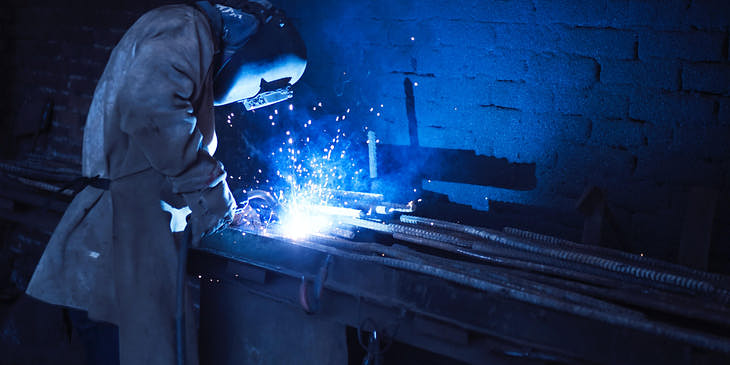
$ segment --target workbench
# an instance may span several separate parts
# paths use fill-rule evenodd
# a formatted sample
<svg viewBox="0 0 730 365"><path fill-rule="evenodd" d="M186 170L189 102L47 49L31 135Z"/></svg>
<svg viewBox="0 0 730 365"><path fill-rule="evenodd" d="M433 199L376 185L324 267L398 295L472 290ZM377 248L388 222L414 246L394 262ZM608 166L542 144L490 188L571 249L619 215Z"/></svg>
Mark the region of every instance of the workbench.
<svg viewBox="0 0 730 365"><path fill-rule="evenodd" d="M200 280L200 354L204 364L231 364L251 361L253 352L259 364L276 363L278 354L294 356L298 363L325 362L319 354L327 347L337 351L358 336L364 348L377 349L385 363L404 363L390 361L387 349L391 343L406 344L445 360L433 363L506 364L730 364L730 336L727 305L694 294L667 296L689 302L696 298L696 309L705 308L701 321L688 310L687 316L667 314L667 309L652 303L642 305L641 292L656 298L656 289L633 286L621 287L624 292L631 294L633 304L616 304L616 299L595 304L590 301L603 295L569 297L546 289L544 297L535 295L516 270L478 260L466 260L441 251L419 252L398 245L384 246L382 253L351 248L359 244L331 237L320 236L297 240L266 233L259 234L228 229L206 239L190 253L189 273ZM543 276L547 287L560 288L557 277L537 268L525 274ZM556 296L570 305L563 306L544 300ZM720 286L725 278L713 276L706 280ZM605 288L607 293L618 289L595 283L591 288ZM266 323L282 340L271 339ZM406 256L394 257L392 252L407 252ZM576 291L582 287L588 284L575 282ZM661 265L653 272L666 272Z"/></svg>

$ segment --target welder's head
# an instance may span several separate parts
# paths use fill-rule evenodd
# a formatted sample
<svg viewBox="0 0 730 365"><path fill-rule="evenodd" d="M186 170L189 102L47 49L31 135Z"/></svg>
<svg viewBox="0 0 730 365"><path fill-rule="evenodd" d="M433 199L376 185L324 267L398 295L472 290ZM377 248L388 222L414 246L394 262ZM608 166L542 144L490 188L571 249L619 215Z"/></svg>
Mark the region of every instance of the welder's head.
<svg viewBox="0 0 730 365"><path fill-rule="evenodd" d="M238 101L242 102L247 110L251 110L285 100L292 96L291 86L299 80L306 67L306 48L300 35L281 10L275 8L269 3L263 0L255 1L228 1L231 6L215 5L223 17L223 31L221 45L221 61L214 77L214 105L222 105Z"/></svg>

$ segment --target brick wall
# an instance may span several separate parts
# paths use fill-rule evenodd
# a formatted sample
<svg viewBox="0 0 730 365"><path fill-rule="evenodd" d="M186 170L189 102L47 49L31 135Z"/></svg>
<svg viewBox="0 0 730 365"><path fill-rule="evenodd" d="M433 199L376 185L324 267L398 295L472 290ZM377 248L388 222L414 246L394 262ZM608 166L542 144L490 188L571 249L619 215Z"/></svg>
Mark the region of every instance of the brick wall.
<svg viewBox="0 0 730 365"><path fill-rule="evenodd" d="M730 248L728 193L730 181L730 63L727 56L730 7L726 1L650 0L549 1L545 0L439 1L319 1L315 3L285 0L280 2L297 21L313 56L304 80L322 94L351 107L381 110L380 116L366 114L363 119L387 143L408 144L402 80L406 75L418 84L415 95L421 145L475 150L484 155L507 158L511 162L536 163L538 187L528 192L437 182L424 186L450 195L452 200L484 208L484 198L543 208L562 214L572 210L583 189L593 184L603 190L632 251L670 259L676 257L689 188L700 186L721 190L713 242L713 269L727 268ZM524 227L543 215L523 215ZM582 224L569 219L562 231Z"/></svg>
<svg viewBox="0 0 730 365"><path fill-rule="evenodd" d="M310 60L303 82L325 101L342 108L352 108L355 116L347 122L368 124L385 143L408 144L403 77L416 81L415 98L419 138L423 146L476 150L480 154L536 165L537 188L527 191L434 182L424 188L448 194L454 201L484 208L484 198L561 214L573 212L576 199L590 185L601 187L628 238L628 250L671 259L676 255L689 188L703 186L721 190L713 244L715 270L728 263L730 244L728 196L730 177L730 62L728 55L730 7L724 0L599 0L595 1L499 0L436 1L432 0L305 1L283 0L277 2L290 14L308 44ZM55 157L78 161L83 123L93 89L113 45L139 14L164 2L139 0L129 2L41 1L8 3L0 18L4 35L0 47L10 47L6 96L1 103L3 122L22 134L40 121L41 108L52 99L56 107L47 143L36 147ZM6 138L3 144L15 152L33 148L29 137ZM564 222L565 233L583 223L572 216ZM522 215L524 227L545 215Z"/></svg>
<svg viewBox="0 0 730 365"><path fill-rule="evenodd" d="M4 74L8 79L2 81L8 94L2 101L2 124L13 133L3 133L4 156L8 157L32 150L50 155L55 158L80 163L80 147L83 125L95 86L112 48L135 19L145 11L162 4L165 1L108 1L96 3L84 1L41 1L6 1L3 6L7 8L0 16L3 38L0 47L7 47L8 52L3 51ZM43 108L50 103L54 104L49 126L42 124ZM36 130L44 127L42 137L36 137Z"/></svg>

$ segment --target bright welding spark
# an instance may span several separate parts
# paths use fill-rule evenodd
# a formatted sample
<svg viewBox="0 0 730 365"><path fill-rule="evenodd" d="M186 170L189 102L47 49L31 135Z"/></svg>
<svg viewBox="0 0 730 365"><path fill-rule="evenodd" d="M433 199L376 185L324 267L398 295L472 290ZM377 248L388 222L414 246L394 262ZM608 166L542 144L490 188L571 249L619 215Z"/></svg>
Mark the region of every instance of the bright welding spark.
<svg viewBox="0 0 730 365"><path fill-rule="evenodd" d="M361 210L346 207L351 205L334 197L329 191L357 186L363 182L367 174L362 174L362 169L358 170L355 159L356 154L349 151L350 141L341 128L327 129L333 126L332 122L326 123L314 123L311 119L299 121L300 129L282 129L283 133L282 138L275 142L271 153L273 165L277 168L272 169L272 183L282 184L285 188L278 192L279 207L277 213L278 222L274 221L271 229L293 239L299 239L314 234L326 234L336 227L337 217L348 216L360 216ZM351 111L349 107L344 112L336 116L335 121L344 121ZM267 178L260 171L255 178L257 185ZM279 115L278 110L274 110L273 115L269 114L269 120L280 122L274 115ZM311 107L315 111L324 106L321 100ZM257 188L274 191L274 185ZM319 134L314 137L307 131L313 129ZM353 135L355 142L360 140L358 136ZM288 109L293 111L293 105L289 104ZM287 118L292 114L285 113ZM280 121L286 125L286 120Z"/></svg>

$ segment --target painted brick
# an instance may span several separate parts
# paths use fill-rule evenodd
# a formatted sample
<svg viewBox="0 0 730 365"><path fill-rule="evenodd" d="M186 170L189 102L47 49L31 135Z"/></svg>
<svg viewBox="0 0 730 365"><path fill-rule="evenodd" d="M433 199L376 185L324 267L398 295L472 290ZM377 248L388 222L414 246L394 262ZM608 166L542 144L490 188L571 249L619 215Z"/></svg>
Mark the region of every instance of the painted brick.
<svg viewBox="0 0 730 365"><path fill-rule="evenodd" d="M495 108L480 108L474 111L474 117L476 118L473 122L463 121L465 127L469 128L470 134L475 139L469 148L475 150L479 153L492 156L507 158L511 160L517 160L517 154L520 151L521 139L525 129L520 127L522 113L509 110L503 110Z"/></svg>
<svg viewBox="0 0 730 365"><path fill-rule="evenodd" d="M494 1L474 1L472 9L466 8L472 11L465 14L457 12L455 16L471 16L474 20L483 21L514 23L534 23L536 20L536 13L532 0L498 0Z"/></svg>
<svg viewBox="0 0 730 365"><path fill-rule="evenodd" d="M606 6L606 0L586 1L557 0L535 0L534 3L537 15L537 22L561 23L588 26L599 26L605 24Z"/></svg>
<svg viewBox="0 0 730 365"><path fill-rule="evenodd" d="M677 90L679 87L680 63L677 61L632 61L610 60L600 60L601 69L600 82L606 84L631 85L642 88L653 88L669 90Z"/></svg>
<svg viewBox="0 0 730 365"><path fill-rule="evenodd" d="M91 94L95 91L97 81L86 77L75 75L71 75L68 80L67 87L70 90L81 93L86 94Z"/></svg>
<svg viewBox="0 0 730 365"><path fill-rule="evenodd" d="M38 40L28 40L18 39L13 42L13 46L15 53L13 56L15 57L19 66L28 66L26 62L26 58L30 58L34 61L47 61L47 59L55 57L61 54L61 45ZM36 57L28 57L28 55L32 55Z"/></svg>
<svg viewBox="0 0 730 365"><path fill-rule="evenodd" d="M528 54L516 53L509 53L502 51L489 51L470 48L443 47L434 52L437 56L417 60L419 73L433 73L437 75L462 75L466 77L484 77L494 80L523 80L528 72L527 62Z"/></svg>
<svg viewBox="0 0 730 365"><path fill-rule="evenodd" d="M564 26L559 31L558 50L566 53L594 57L604 57L614 59L632 59L634 55L636 36L633 32L613 29L602 29Z"/></svg>
<svg viewBox="0 0 730 365"><path fill-rule="evenodd" d="M493 124L484 134L490 137L497 137L489 147L477 146L477 150L482 154L493 155L506 158L513 162L534 163L543 166L550 163L562 143L584 143L591 122L585 118L552 114L532 114L526 113L516 114L506 111L492 109L486 110L487 120ZM507 119L494 120L507 115Z"/></svg>
<svg viewBox="0 0 730 365"><path fill-rule="evenodd" d="M407 76L413 81L419 84L414 87L414 94L416 101L423 100L431 102L435 104L440 104L439 109L448 108L489 104L492 95L495 91L491 83L486 83L482 80L478 79L465 79L454 76L449 76L434 78L424 78L420 80L416 77L412 76ZM397 88L391 88L388 95L397 94L402 96L404 93L402 78Z"/></svg>
<svg viewBox="0 0 730 365"><path fill-rule="evenodd" d="M102 47L113 48L120 41L124 34L126 30L116 29L101 29L93 31L93 45L98 47Z"/></svg>
<svg viewBox="0 0 730 365"><path fill-rule="evenodd" d="M367 17L358 17L354 18L344 18L338 21L332 21L324 24L331 24L329 28L323 29L321 28L308 34L302 34L308 46L315 46L321 43L320 39L326 39L340 45L345 44L351 45L351 48L370 48L363 45L366 44L382 44L389 31L387 22L381 19L375 19ZM386 49L390 47L381 47L381 49Z"/></svg>
<svg viewBox="0 0 730 365"><path fill-rule="evenodd" d="M19 68L14 78L14 82L21 84L29 88L40 85L61 89L66 87L68 76L47 70L41 70L34 68L25 67Z"/></svg>
<svg viewBox="0 0 730 365"><path fill-rule="evenodd" d="M560 37L560 32L555 29L559 26L550 26L531 24L503 23L492 23L491 25L495 35L494 46L496 48L508 49L529 50L538 52L555 51Z"/></svg>
<svg viewBox="0 0 730 365"><path fill-rule="evenodd" d="M687 23L699 29L714 29L719 30L726 29L730 21L730 8L726 0L705 0L701 1L691 1L686 11L687 15Z"/></svg>
<svg viewBox="0 0 730 365"><path fill-rule="evenodd" d="M516 145L516 133L512 127L520 117L518 112L476 107L463 107L454 109L437 109L437 106L426 106L424 108L433 110L429 113L422 113L419 119L419 135L422 139L424 146L476 150L480 153L492 156L506 157L507 151L512 151ZM407 135L407 127L404 127L405 133Z"/></svg>
<svg viewBox="0 0 730 365"><path fill-rule="evenodd" d="M547 53L543 53L531 57L528 62L528 72L526 80L531 82L580 87L586 87L594 84L598 81L599 67L597 62L592 58Z"/></svg>
<svg viewBox="0 0 730 365"><path fill-rule="evenodd" d="M607 199L613 204L620 206L632 212L645 212L664 211L671 208L671 196L670 189L667 185L657 184L653 179L637 181L623 185L621 189L605 189Z"/></svg>
<svg viewBox="0 0 730 365"><path fill-rule="evenodd" d="M470 47L480 49L493 49L495 44L495 31L490 24L482 22L467 21L463 19L436 19L414 22L398 22L398 27L389 27L389 39L393 39L390 43L395 45L404 44L410 46L418 46L433 47L434 44L463 48Z"/></svg>
<svg viewBox="0 0 730 365"><path fill-rule="evenodd" d="M528 71L528 62L529 52L506 52L499 50L490 52L485 54L477 50L471 51L468 56L464 58L467 74L479 77L487 77L496 80L524 80ZM472 61L477 59L481 61L477 63Z"/></svg>
<svg viewBox="0 0 730 365"><path fill-rule="evenodd" d="M642 150L642 153L648 150L650 151L655 150L664 151L670 146L671 146L674 140L674 130L666 123L643 123L643 135L646 139L645 144L646 148Z"/></svg>
<svg viewBox="0 0 730 365"><path fill-rule="evenodd" d="M577 89L566 88L555 91L555 106L557 111L567 114L577 114L586 116L618 119L627 117L629 106L629 100L627 96L610 92L601 88Z"/></svg>
<svg viewBox="0 0 730 365"><path fill-rule="evenodd" d="M566 177L558 179L553 171L554 167L542 165L538 165L536 173L538 180L538 184L544 184L549 186L545 189L548 195L557 195L565 197L571 200L570 204L565 206L573 207L581 196L587 184L585 178L581 176L577 177Z"/></svg>
<svg viewBox="0 0 730 365"><path fill-rule="evenodd" d="M730 98L722 98L717 102L719 103L718 118L718 123L721 125L730 125Z"/></svg>
<svg viewBox="0 0 730 365"><path fill-rule="evenodd" d="M635 1L637 0L608 0L606 16L608 26L626 29L680 30L688 28L685 22L689 0Z"/></svg>
<svg viewBox="0 0 730 365"><path fill-rule="evenodd" d="M730 65L722 64L695 63L684 66L682 73L682 81L683 89L688 90L698 91L728 95L730 92Z"/></svg>
<svg viewBox="0 0 730 365"><path fill-rule="evenodd" d="M73 133L77 132L85 123L86 117L86 113L77 112L77 111L60 110L56 111L54 109L54 128L58 131L60 127L64 134L72 134L71 130L73 130ZM79 138L78 142L80 143L81 139Z"/></svg>
<svg viewBox="0 0 730 365"><path fill-rule="evenodd" d="M674 128L674 133L672 149L676 151L680 151L687 156L691 156L705 161L711 163L715 160L721 161L730 158L730 144L726 142L730 140L730 125L711 125L707 126L678 126Z"/></svg>
<svg viewBox="0 0 730 365"><path fill-rule="evenodd" d="M696 156L690 155L689 151L681 151L668 149L662 150L658 150L648 151L639 156L636 165L635 172L633 176L637 179L650 179L658 183L673 186L717 186L722 183L723 179L722 173L710 163Z"/></svg>
<svg viewBox="0 0 730 365"><path fill-rule="evenodd" d="M405 47L389 47L381 50L369 47L365 47L361 52L361 56L355 59L359 61L357 71L354 71L356 77L360 74L360 70L367 70L366 73L387 73L392 71L409 72L417 72L419 67L424 65L417 60L426 58L431 59L437 59L441 56L441 52L437 50L432 51L428 50L424 50L421 52L415 52ZM349 55L359 56L358 54L348 53L342 53L343 58ZM412 62L412 57L416 62Z"/></svg>
<svg viewBox="0 0 730 365"><path fill-rule="evenodd" d="M584 187L588 184L598 185L608 179L615 180L628 178L632 173L634 169L634 157L630 152L608 148L603 146L597 147L591 146L569 145L564 144L557 148L560 150L556 166L553 171L557 178L561 178L567 181L574 179L580 186Z"/></svg>
<svg viewBox="0 0 730 365"><path fill-rule="evenodd" d="M726 35L724 32L704 32L700 31L682 32L666 32L644 31L639 33L639 58L643 60L652 58L675 59L680 59L694 61L718 61L724 59L723 51Z"/></svg>
<svg viewBox="0 0 730 365"><path fill-rule="evenodd" d="M542 85L529 84L525 82L505 81L498 81L485 85L490 91L488 100L483 100L483 103L504 107L517 109L522 111L539 112L548 112L554 110L554 96L552 90L541 86Z"/></svg>
<svg viewBox="0 0 730 365"><path fill-rule="evenodd" d="M522 119L527 126L533 130L532 134L541 137L536 144L538 148L544 148L548 144L555 146L559 146L563 144L584 144L590 136L593 122L588 118L578 116L553 113L542 113L540 114L529 114L523 115Z"/></svg>
<svg viewBox="0 0 730 365"><path fill-rule="evenodd" d="M626 150L634 150L635 148L644 144L644 124L629 121L624 119L618 120L612 120L597 118L593 120L589 143L590 145L599 146L603 145Z"/></svg>
<svg viewBox="0 0 730 365"><path fill-rule="evenodd" d="M711 99L694 94L687 94L664 92L660 92L645 90L637 90L631 94L630 99L629 114L630 118L655 123L658 125L668 125L663 122L677 122L699 124L709 123L715 119L713 115L714 103Z"/></svg>
<svg viewBox="0 0 730 365"><path fill-rule="evenodd" d="M85 114L88 110L90 106L92 98L90 93L74 93L68 93L68 101L66 105L69 111L73 111L77 112L81 114Z"/></svg>

